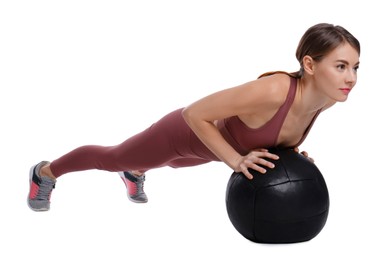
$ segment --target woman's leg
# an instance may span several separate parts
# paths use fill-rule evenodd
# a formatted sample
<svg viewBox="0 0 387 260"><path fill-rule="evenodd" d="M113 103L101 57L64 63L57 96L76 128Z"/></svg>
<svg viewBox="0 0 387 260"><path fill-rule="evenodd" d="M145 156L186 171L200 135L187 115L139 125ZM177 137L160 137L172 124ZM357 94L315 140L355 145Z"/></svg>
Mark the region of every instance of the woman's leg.
<svg viewBox="0 0 387 260"><path fill-rule="evenodd" d="M181 157L174 148L173 139L176 134L174 130L174 119L179 112L175 111L160 120L144 131L136 135L131 137L119 145L110 146L87 145L78 148L53 161L49 166L53 176L58 177L66 173L94 169L104 170L114 172L127 171L131 170L144 172L150 169L161 167L167 165L169 161Z"/></svg>
<svg viewBox="0 0 387 260"><path fill-rule="evenodd" d="M50 209L50 196L56 182L56 178L66 173L94 169L98 169L110 171L117 171L123 173L123 180L128 190L128 196L137 200L141 199L141 203L147 201L145 194L138 196L138 191L142 191L144 176L137 178L132 178L123 172L129 171L144 172L149 169L164 166L168 161L180 156L170 145L174 142L170 140L171 131L167 132L168 128L173 127L173 116L168 115L152 126L144 131L128 139L119 145L107 147L105 146L89 145L80 147L64 155L50 163L45 161L33 166L30 171L30 189L28 197L28 204L31 209L37 211L46 211Z"/></svg>
<svg viewBox="0 0 387 260"><path fill-rule="evenodd" d="M167 115L144 131L115 146L105 146L89 145L80 147L49 163L39 164L39 168L35 166L31 175L30 181L36 180L35 184L30 186L35 186L36 193L40 191L39 178L53 179L70 172L81 171L95 169L118 172L133 171L140 173L144 172L150 169L166 166L176 167L193 166L211 161L192 152L192 144L200 141L191 142L193 134L182 117L181 112L182 108ZM50 190L44 191L44 194L50 194L55 184L50 185ZM46 196L47 201L49 204L49 196Z"/></svg>

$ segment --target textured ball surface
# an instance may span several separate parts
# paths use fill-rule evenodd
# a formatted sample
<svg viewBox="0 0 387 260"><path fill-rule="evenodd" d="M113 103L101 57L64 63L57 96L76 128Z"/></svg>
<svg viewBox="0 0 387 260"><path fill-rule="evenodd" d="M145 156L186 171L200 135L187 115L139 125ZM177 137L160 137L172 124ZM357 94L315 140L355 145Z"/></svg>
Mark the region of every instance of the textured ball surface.
<svg viewBox="0 0 387 260"><path fill-rule="evenodd" d="M249 170L254 176L253 180L248 180L243 174L234 172L229 179L226 192L226 205L229 219L238 232L246 238L254 242L263 243L291 243L307 241L318 235L325 225L329 210L329 195L325 181L317 166L302 155L290 149L269 151L280 156L280 160L271 160L276 166L272 169L267 168L266 174L262 174L253 170Z"/></svg>

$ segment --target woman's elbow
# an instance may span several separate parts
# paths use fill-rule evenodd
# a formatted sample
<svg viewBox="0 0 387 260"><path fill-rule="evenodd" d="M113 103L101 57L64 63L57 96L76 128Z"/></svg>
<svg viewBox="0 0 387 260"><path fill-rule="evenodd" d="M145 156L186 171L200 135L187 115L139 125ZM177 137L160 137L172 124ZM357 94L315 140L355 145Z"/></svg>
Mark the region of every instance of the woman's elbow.
<svg viewBox="0 0 387 260"><path fill-rule="evenodd" d="M187 124L191 126L200 124L200 123L205 121L202 117L203 115L197 110L195 110L195 108L191 106L186 106L182 111L182 116L186 122Z"/></svg>

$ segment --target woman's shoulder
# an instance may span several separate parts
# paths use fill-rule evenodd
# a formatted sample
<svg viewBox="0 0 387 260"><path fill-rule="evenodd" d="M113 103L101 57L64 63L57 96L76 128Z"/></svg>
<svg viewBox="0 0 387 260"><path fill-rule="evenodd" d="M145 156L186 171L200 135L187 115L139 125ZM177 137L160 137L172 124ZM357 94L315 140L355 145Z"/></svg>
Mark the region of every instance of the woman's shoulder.
<svg viewBox="0 0 387 260"><path fill-rule="evenodd" d="M285 73L277 73L258 78L254 83L261 93L266 92L265 96L269 99L268 101L276 103L281 104L285 101L288 94L291 83L291 76Z"/></svg>
<svg viewBox="0 0 387 260"><path fill-rule="evenodd" d="M276 88L282 89L280 88L285 88L290 86L292 76L289 74L282 72L277 72L279 73L270 74L260 77L257 80L257 82L262 82L266 85L268 85L268 87L278 89Z"/></svg>

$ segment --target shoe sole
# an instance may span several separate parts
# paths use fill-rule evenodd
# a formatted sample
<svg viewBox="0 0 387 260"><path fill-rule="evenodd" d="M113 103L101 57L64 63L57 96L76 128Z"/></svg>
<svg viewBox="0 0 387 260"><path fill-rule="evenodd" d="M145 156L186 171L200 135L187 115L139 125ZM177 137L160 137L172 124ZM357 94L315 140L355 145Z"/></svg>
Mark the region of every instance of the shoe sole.
<svg viewBox="0 0 387 260"><path fill-rule="evenodd" d="M44 211L48 211L49 209L50 208L46 208L46 207L38 209L34 208L31 207L29 201L29 196L31 191L32 190L30 190L28 194L27 199L27 204L30 209L37 212ZM32 180L35 168L38 165L34 165L30 168L29 177L29 185L30 189L32 189L31 188Z"/></svg>
<svg viewBox="0 0 387 260"><path fill-rule="evenodd" d="M136 200L130 197L128 190L127 184L125 180L126 179L124 173L122 172L118 172L118 173L125 185L126 189L127 198L132 202L141 204L142 203L146 203L149 201L142 201Z"/></svg>

